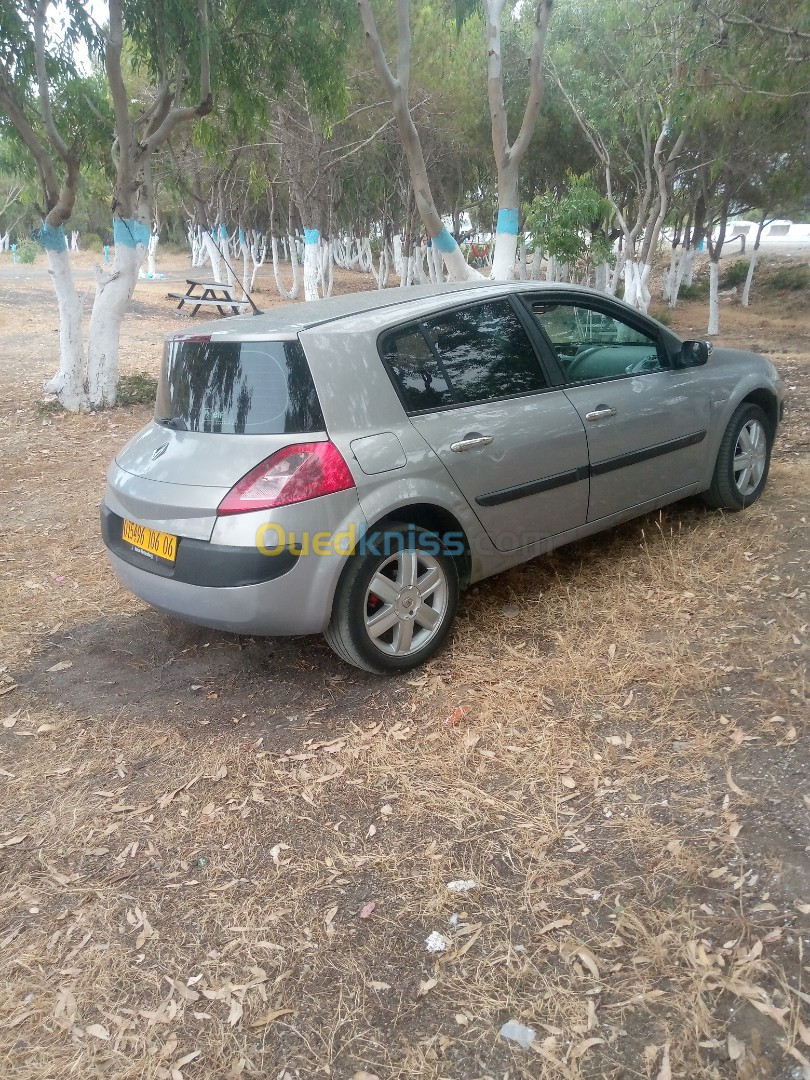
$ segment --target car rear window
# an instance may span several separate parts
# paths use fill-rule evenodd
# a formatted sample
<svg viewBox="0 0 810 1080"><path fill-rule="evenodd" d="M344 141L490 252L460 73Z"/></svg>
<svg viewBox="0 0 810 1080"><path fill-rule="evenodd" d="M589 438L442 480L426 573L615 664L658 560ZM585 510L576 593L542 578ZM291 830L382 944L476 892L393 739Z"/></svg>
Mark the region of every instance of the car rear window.
<svg viewBox="0 0 810 1080"><path fill-rule="evenodd" d="M304 352L298 341L212 341L208 339L178 338L167 342L157 395L155 416L158 421L177 429L224 434L265 434L310 433L324 430L324 419Z"/></svg>

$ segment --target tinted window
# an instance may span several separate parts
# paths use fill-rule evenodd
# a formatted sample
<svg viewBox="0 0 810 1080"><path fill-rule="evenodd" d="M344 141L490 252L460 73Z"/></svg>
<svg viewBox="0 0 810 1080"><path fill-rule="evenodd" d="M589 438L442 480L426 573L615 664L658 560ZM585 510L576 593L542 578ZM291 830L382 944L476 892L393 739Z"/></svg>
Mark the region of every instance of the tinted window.
<svg viewBox="0 0 810 1080"><path fill-rule="evenodd" d="M573 384L632 374L642 374L664 370L655 339L614 317L584 306L537 302L531 305L534 317L554 349L567 380Z"/></svg>
<svg viewBox="0 0 810 1080"><path fill-rule="evenodd" d="M433 350L428 345L419 327L412 326L388 335L382 342L381 353L399 388L407 408L413 411L428 410L454 404L454 400Z"/></svg>
<svg viewBox="0 0 810 1080"><path fill-rule="evenodd" d="M156 402L156 418L178 428L201 432L247 434L309 433L323 430L325 425L313 382L302 347L298 341L279 342L261 341L240 342L178 339L167 343Z"/></svg>
<svg viewBox="0 0 810 1080"><path fill-rule="evenodd" d="M426 321L425 328L428 339L434 347L444 377L456 403L496 399L544 389L547 385L530 342L508 301L496 301L469 307Z"/></svg>

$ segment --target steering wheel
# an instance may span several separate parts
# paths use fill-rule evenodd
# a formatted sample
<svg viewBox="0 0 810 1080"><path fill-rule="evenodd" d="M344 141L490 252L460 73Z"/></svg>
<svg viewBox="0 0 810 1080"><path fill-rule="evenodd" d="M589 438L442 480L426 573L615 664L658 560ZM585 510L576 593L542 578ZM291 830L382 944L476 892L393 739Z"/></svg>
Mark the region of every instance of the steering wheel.
<svg viewBox="0 0 810 1080"><path fill-rule="evenodd" d="M649 354L633 364L628 365L625 370L627 374L636 373L652 373L661 370L660 363L657 353Z"/></svg>
<svg viewBox="0 0 810 1080"><path fill-rule="evenodd" d="M565 371L569 376L573 373L587 360L604 347L601 345L591 345L580 350L571 360L566 366Z"/></svg>

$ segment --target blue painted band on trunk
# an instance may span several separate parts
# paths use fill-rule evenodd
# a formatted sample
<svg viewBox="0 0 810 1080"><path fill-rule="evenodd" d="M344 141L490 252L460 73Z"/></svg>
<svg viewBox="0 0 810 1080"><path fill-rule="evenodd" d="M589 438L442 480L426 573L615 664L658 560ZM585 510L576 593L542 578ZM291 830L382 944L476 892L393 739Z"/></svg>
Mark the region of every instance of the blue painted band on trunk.
<svg viewBox="0 0 810 1080"><path fill-rule="evenodd" d="M224 224L220 224L218 230L220 238L224 239L228 239L228 227Z"/></svg>
<svg viewBox="0 0 810 1080"><path fill-rule="evenodd" d="M318 229L311 229L305 228L304 233L305 245L318 245L320 238L320 234Z"/></svg>
<svg viewBox="0 0 810 1080"><path fill-rule="evenodd" d="M498 212L496 232L514 235L518 235L519 215L519 211L515 209L502 208Z"/></svg>
<svg viewBox="0 0 810 1080"><path fill-rule="evenodd" d="M63 225L54 227L43 221L39 238L46 251L62 252L67 250L67 243Z"/></svg>
<svg viewBox="0 0 810 1080"><path fill-rule="evenodd" d="M133 219L113 218L113 232L114 244L134 249L139 245L148 246L151 233L148 225Z"/></svg>
<svg viewBox="0 0 810 1080"><path fill-rule="evenodd" d="M445 226L441 230L435 237L432 238L433 242L438 250L443 253L448 253L453 251L457 246L455 239Z"/></svg>
<svg viewBox="0 0 810 1080"><path fill-rule="evenodd" d="M239 226L239 243L244 244L246 239L245 232L243 228Z"/></svg>

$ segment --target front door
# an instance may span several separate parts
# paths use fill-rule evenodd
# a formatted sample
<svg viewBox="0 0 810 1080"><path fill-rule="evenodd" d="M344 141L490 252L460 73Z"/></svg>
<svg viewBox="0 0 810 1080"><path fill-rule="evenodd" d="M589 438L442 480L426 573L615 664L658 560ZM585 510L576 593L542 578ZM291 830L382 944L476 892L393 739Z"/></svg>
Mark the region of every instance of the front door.
<svg viewBox="0 0 810 1080"><path fill-rule="evenodd" d="M505 299L468 305L392 332L381 344L381 352L413 424L441 460L498 550L513 550L585 523L588 500L588 452L584 424L563 390L550 388L532 345L510 302Z"/></svg>
<svg viewBox="0 0 810 1080"><path fill-rule="evenodd" d="M565 378L565 393L578 412L587 433L591 475L588 520L592 521L669 494L686 493L700 480L705 464L705 445L709 424L709 398L700 388L705 380L693 369L672 369L652 326L648 333L632 323L589 306L587 302L552 303L536 301L529 306L554 351Z"/></svg>

